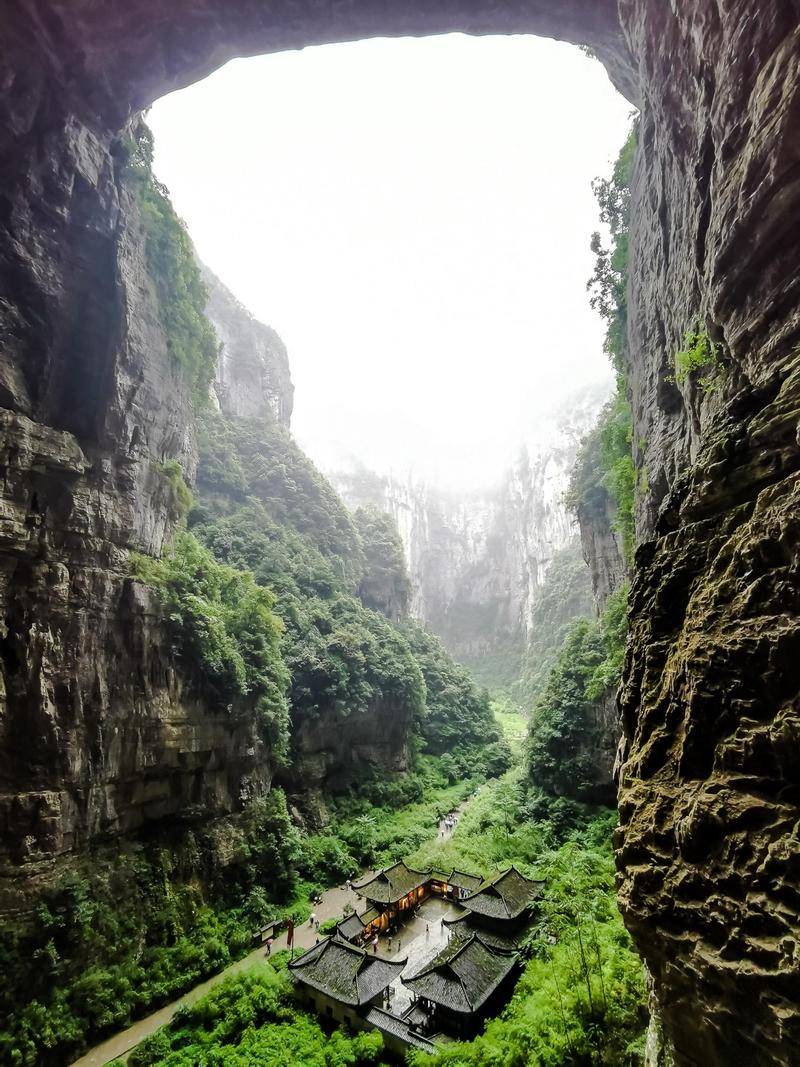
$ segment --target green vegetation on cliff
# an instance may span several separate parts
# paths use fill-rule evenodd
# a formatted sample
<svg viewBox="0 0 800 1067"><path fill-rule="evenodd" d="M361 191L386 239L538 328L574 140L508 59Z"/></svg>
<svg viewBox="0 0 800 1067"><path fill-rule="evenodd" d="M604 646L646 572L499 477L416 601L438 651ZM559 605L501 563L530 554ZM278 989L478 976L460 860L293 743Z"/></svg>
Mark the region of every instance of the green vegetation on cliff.
<svg viewBox="0 0 800 1067"><path fill-rule="evenodd" d="M532 711L526 755L528 773L532 782L555 795L589 799L598 789L596 763L607 727L597 716L597 704L619 683L626 630L627 587L623 587L612 596L602 617L596 623L585 618L573 624L565 639L542 695Z"/></svg>
<svg viewBox="0 0 800 1067"><path fill-rule="evenodd" d="M580 619L562 634L562 643L543 686L540 665L537 680L541 687L532 711L526 758L528 774L534 783L554 795L589 799L608 796L611 789L610 764L613 753L613 695L621 674L626 632L627 585L613 591L599 620ZM594 182L602 220L610 227L611 249L604 248L598 233L592 237L592 248L597 257L595 271L589 285L593 292L591 303L607 322L605 346L616 372L616 394L602 411L595 427L583 442L574 467L566 505L576 511L583 528L595 525L603 532L609 520L622 536L624 561L630 566L634 549L635 470L632 453L632 418L627 396L627 292L630 185L636 146L635 129L622 149L610 179Z"/></svg>
<svg viewBox="0 0 800 1067"><path fill-rule="evenodd" d="M592 185L600 207L600 218L609 228L611 240L610 248L604 248L599 232L593 235L591 247L596 256L595 270L589 284L592 293L591 304L606 321L605 348L617 375L615 396L603 409L595 429L587 438L577 462L570 493L570 502L575 508L587 503L586 497L598 484L609 492L616 511L615 525L622 537L625 560L632 562L634 546L634 504L636 475L632 452L632 420L627 387L627 325L628 321L627 290L629 259L630 186L636 151L636 129L630 134L616 162L610 179L599 179ZM598 465L601 473L600 482L595 479Z"/></svg>
<svg viewBox="0 0 800 1067"><path fill-rule="evenodd" d="M410 709L425 750L438 755L448 751L458 773L479 759L495 773L508 767L508 753L492 717L487 694L480 694L464 670L453 663L439 641L414 622L393 624L354 595L357 588L374 607L394 598L395 608L407 595L407 581L399 537L390 519L375 509L359 509L354 522L330 486L281 427L268 420L234 420L208 414L202 419L198 476L199 499L189 518L191 532L225 564L252 571L255 581L275 594L274 610L284 624L282 648L290 676L290 706L295 722L333 712L343 718L375 707L375 701Z"/></svg>
<svg viewBox="0 0 800 1067"><path fill-rule="evenodd" d="M145 247L148 272L156 292L159 314L170 357L186 381L195 404L200 407L207 401L209 386L214 374L219 353L219 344L214 330L205 315L207 292L198 268L192 243L183 222L174 211L167 190L153 175L153 137L145 123L139 120L131 138L119 143L118 150L127 163L124 173L128 186L138 201L145 237Z"/></svg>
<svg viewBox="0 0 800 1067"><path fill-rule="evenodd" d="M197 483L200 499L216 506L222 512L234 510L250 498L257 499L275 524L302 537L327 560L342 590L355 592L363 574L364 558L360 539L353 520L332 487L298 446L289 432L274 419L228 418L208 412L197 421L199 456Z"/></svg>
<svg viewBox="0 0 800 1067"><path fill-rule="evenodd" d="M354 518L363 549L365 560L364 572L359 588L359 597L366 606L383 614L396 622L407 615L411 593L411 585L407 570L402 541L391 517L374 506L357 508Z"/></svg>
<svg viewBox="0 0 800 1067"><path fill-rule="evenodd" d="M541 694L546 684L548 676L571 625L576 619L591 616L593 609L589 571L580 551L580 546L576 542L556 553L549 567L538 598L533 605L530 627L530 638L527 646L521 675L511 688L511 698L529 708Z"/></svg>
<svg viewBox="0 0 800 1067"><path fill-rule="evenodd" d="M137 576L155 589L188 676L199 670L205 695L219 705L240 712L252 708L270 746L274 763L285 762L288 749L288 708L286 693L289 677L280 652L282 626L273 613L275 599L269 591L258 586L250 572L222 564L190 534L183 533L176 537L161 560L136 556L135 569Z"/></svg>
<svg viewBox="0 0 800 1067"><path fill-rule="evenodd" d="M0 938L0 1062L35 1067L68 1063L85 1045L87 1035L99 1035L128 1025L133 1018L169 1001L245 953L253 925L288 910L303 918L309 908L296 898L302 891L295 870L302 843L291 822L282 792L274 789L267 797L250 803L239 820L228 824L223 831L203 827L154 831L142 842L131 841L88 854L39 898L35 916L4 925Z"/></svg>
<svg viewBox="0 0 800 1067"><path fill-rule="evenodd" d="M474 774L478 769L483 777L494 777L509 769L511 759L510 750L494 717L488 690L478 690L467 671L451 659L439 638L418 622L409 620L402 629L422 673L426 687L426 708L421 720L420 731L427 752L441 757L453 780L464 774Z"/></svg>

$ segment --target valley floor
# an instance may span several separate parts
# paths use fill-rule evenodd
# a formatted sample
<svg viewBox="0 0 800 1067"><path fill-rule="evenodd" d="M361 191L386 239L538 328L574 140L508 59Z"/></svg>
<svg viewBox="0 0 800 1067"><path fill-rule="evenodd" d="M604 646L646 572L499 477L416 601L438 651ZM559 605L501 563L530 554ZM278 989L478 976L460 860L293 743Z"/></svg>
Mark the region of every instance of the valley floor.
<svg viewBox="0 0 800 1067"><path fill-rule="evenodd" d="M233 976L263 965L267 960L264 947L260 946L247 955L196 986L184 995L97 1045L74 1062L72 1067L102 1067L115 1059L123 1059L139 1044L163 1026L167 1025L181 1008L196 1003L221 982ZM382 944L380 953L390 958L406 955L417 965L439 948L443 933L438 920L442 917L437 913L432 936L426 937L424 920L413 919L401 936L400 943L395 939L392 948ZM363 903L353 890L345 886L326 889L321 895L321 902L315 906L315 914L320 923L342 916L349 909ZM309 922L304 922L295 928L294 948L304 950L313 946L319 936ZM438 826L435 840L440 843L450 837L453 831L442 822ZM277 953L288 948L285 930L274 941L271 951ZM395 995L401 999L404 994L403 987L397 981ZM459 814L463 813L469 803L468 799L456 809ZM393 1010L397 1010L400 1000L393 1003ZM402 944L405 936L405 951ZM365 869L364 875L371 873Z"/></svg>

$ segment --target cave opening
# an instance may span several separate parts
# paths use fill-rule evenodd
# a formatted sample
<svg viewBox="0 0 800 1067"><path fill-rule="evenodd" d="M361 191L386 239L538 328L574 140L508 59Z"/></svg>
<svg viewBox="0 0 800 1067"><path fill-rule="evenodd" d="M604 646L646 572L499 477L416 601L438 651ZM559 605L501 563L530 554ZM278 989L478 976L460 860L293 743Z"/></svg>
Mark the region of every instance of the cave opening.
<svg viewBox="0 0 800 1067"><path fill-rule="evenodd" d="M235 61L202 82L158 100L146 116L155 138L154 173L166 185L206 267L260 320L276 330L287 349L293 385L291 431L325 473L362 467L466 493L494 486L528 446L538 451L537 428L551 424L554 414L602 405L611 390L612 370L603 351L603 326L585 292L596 263L589 237L602 227L592 182L607 175L631 128L632 112L595 59L571 46L538 37L449 36L370 40ZM240 413L251 410L241 383L217 381L229 399L238 387Z"/></svg>
<svg viewBox="0 0 800 1067"><path fill-rule="evenodd" d="M260 757L283 741L270 713L253 734L241 661L225 681L237 691L226 728L185 681L176 650L159 629L142 576L188 505L180 472L194 473L187 390L177 387L169 344L160 331L153 289L116 177L122 164L112 148L134 114L234 59L385 36L543 34L590 48L627 99L641 105L640 147L632 189L630 318L632 426L616 421L610 437L635 447L613 474L638 527L617 533L639 543L624 665L620 649L605 678L621 671L620 825L614 836L620 907L649 968L653 1021L646 1052L652 1062L784 1064L797 1046L797 914L785 902L797 898L796 686L798 457L797 172L797 5L778 0L664 4L658 0L585 0L401 5L365 0L336 3L176 0L155 15L151 1L9 0L0 14L3 113L0 117L0 431L4 435L2 617L36 621L2 639L28 729L17 730L18 716L0 716L6 767L14 769L14 788L0 796L7 873L27 879L89 849L102 833L120 841L141 814L167 811L169 770L190 750L202 760L209 827L270 790L272 768ZM26 971L6 967L7 988L42 990L56 970L118 992L112 1018L93 995L94 1022L54 1010L58 1063L85 1046L88 1032L118 1024L132 1003L149 1003L156 992L96 978L93 959L54 955L59 925L43 910ZM295 539L283 559L311 563L302 576L318 593L346 580L366 604L383 603L388 626L410 594L381 599L380 582L355 590L361 558L333 522L326 532L337 566L325 567ZM273 504L278 496L268 465L228 463L230 438L219 434L203 477L223 475L238 506L253 486ZM292 742L312 756L349 757L346 732L318 723ZM92 766L78 698L98 681L102 779ZM41 1016L8 1013L22 1027L3 1047L40 1063ZM92 925L85 884L70 884L61 910L85 932ZM149 648L159 691L143 694L134 682L140 649ZM609 589L608 541L595 537L583 549L601 561L599 588ZM384 786L412 753L403 747L402 700L391 706L400 744ZM602 502L588 492L581 500L592 523L610 520ZM234 581L231 617L260 594ZM596 700L591 725L601 736L615 708ZM382 737L363 730L357 754L375 755ZM601 636L621 639L625 612L615 611ZM32 475L44 522L30 525ZM288 388L275 411L284 429L292 407ZM307 760L308 778L324 779L325 757ZM586 653L592 634L575 632L571 651ZM323 610L317 632L326 639L338 630ZM220 857L226 851L211 832L201 845ZM526 528L506 512L508 541ZM220 579L209 550L193 557ZM437 565L450 566L456 554L440 546ZM254 442L244 433L238 442L249 463ZM490 581L492 568L474 567L475 583ZM143 944L137 929L114 946ZM504 669L510 650L500 647L493 668ZM225 533L215 544L227 553L236 540ZM498 838L513 839L515 827L498 825ZM561 90L553 83L542 95L549 105ZM237 399L247 404L255 391L245 383ZM121 900L132 879L115 882ZM309 473L295 452L293 472ZM121 642L121 620L134 639ZM155 898L163 877L149 880Z"/></svg>

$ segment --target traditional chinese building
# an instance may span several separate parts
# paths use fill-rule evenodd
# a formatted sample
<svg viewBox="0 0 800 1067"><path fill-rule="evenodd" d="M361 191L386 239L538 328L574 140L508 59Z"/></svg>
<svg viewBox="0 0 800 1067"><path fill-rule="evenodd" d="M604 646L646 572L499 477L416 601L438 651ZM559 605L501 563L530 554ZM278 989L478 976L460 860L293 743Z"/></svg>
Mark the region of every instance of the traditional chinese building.
<svg viewBox="0 0 800 1067"><path fill-rule="evenodd" d="M292 979L305 1003L320 1015L350 1026L358 1026L357 1013L366 1011L383 1003L387 989L399 976L406 965L406 960L388 960L356 946L337 936L325 939L288 965Z"/></svg>
<svg viewBox="0 0 800 1067"><path fill-rule="evenodd" d="M337 1024L344 1024L353 1030L377 1029L383 1034L385 1048L399 1058L404 1058L409 1046L432 1055L436 1048L407 1021L382 1008L387 989L395 981L406 965L406 959L391 961L357 947L335 935L324 940L288 965L292 979L303 1002L321 1017Z"/></svg>
<svg viewBox="0 0 800 1067"><path fill-rule="evenodd" d="M482 882L479 888L463 898L459 902L469 915L469 924L475 928L493 931L506 937L512 936L526 927L532 918L536 903L542 898L545 882L526 878L512 865L508 870Z"/></svg>
<svg viewBox="0 0 800 1067"><path fill-rule="evenodd" d="M433 1047L424 1035L440 1033L462 1037L476 1033L486 1018L502 1007L519 972L518 946L534 915L536 903L542 896L544 883L527 878L513 867L488 879L454 869L448 872L415 869L400 861L353 885L364 905L339 923L335 934L289 964L292 977L308 1006L322 1016L354 1028L378 1027L389 1047L397 1054L409 1046L430 1051ZM428 963L401 981L415 998L410 1008L398 1015L383 1006L389 988L405 969L407 960L390 960L358 946L378 934L394 930L430 896L449 899L461 913L443 921L450 931L450 943Z"/></svg>
<svg viewBox="0 0 800 1067"><path fill-rule="evenodd" d="M414 974L401 980L414 995L415 1003L406 1016L407 1021L422 1032L443 1032L461 1036L469 1036L477 1031L485 1019L501 1006L519 972L518 954L511 949L501 948L486 941L476 932L464 937L454 936L446 947L431 961Z"/></svg>
<svg viewBox="0 0 800 1067"><path fill-rule="evenodd" d="M376 928L383 931L393 928L397 921L403 918L403 913L413 910L430 893L431 872L414 870L401 861L353 885L353 889L367 900L370 906L380 913Z"/></svg>

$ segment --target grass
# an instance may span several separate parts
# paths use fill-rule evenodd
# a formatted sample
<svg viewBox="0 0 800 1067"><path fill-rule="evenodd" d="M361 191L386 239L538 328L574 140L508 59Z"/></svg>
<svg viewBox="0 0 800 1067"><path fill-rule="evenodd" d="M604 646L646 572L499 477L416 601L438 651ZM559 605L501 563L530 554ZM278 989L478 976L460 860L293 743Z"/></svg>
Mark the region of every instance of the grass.
<svg viewBox="0 0 800 1067"><path fill-rule="evenodd" d="M493 701L492 706L494 717L503 732L504 736L512 747L522 743L527 735L528 727L528 719L519 709L509 702L503 702Z"/></svg>

